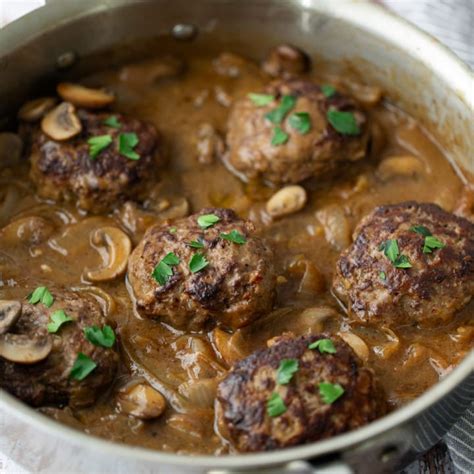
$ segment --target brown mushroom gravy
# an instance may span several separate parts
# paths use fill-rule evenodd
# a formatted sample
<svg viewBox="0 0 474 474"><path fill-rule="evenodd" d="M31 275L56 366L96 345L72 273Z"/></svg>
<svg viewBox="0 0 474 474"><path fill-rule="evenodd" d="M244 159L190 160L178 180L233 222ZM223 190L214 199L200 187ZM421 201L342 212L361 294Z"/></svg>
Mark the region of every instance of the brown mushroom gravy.
<svg viewBox="0 0 474 474"><path fill-rule="evenodd" d="M352 243L352 234L359 221L377 206L407 201L434 202L446 210L473 220L472 189L464 184L441 150L418 122L392 104L379 89L314 67L311 73L296 73L347 94L367 116L367 129L371 136L368 155L320 178L311 178L290 187L238 177L225 163L227 121L231 104L251 93L261 94L272 79L257 63L227 52L216 57L157 58L94 74L82 81L85 86L103 88L114 93L117 101L108 108L111 96L105 90L88 97L87 90L70 84L61 88L70 101L79 92L81 104L107 107L99 112L113 121L118 113L148 122L158 130L161 149L154 181L139 200L117 201L112 211L93 214L77 208L74 201L55 201L39 197L30 178L29 143L25 143L22 158L4 150L8 145L18 150L17 135L0 139L2 161L0 175L0 299L24 301L35 288L45 285L56 299L66 291L74 291L98 301L117 337L121 361L115 378L92 406L46 406L38 409L56 419L88 433L116 441L177 453L225 454L231 449L219 434L214 411L217 385L234 362L265 346L268 340L288 332L298 336L323 333L340 336L374 372L392 410L414 399L448 373L472 347L474 300L467 304L448 322L434 326L367 324L350 319L330 289L339 254ZM273 247L276 290L273 310L248 325L235 330L210 325L201 330L181 330L138 313L125 273L128 257L151 225L184 217L210 207L229 208L255 225L255 235L264 238ZM39 113L40 102L19 114Z"/></svg>

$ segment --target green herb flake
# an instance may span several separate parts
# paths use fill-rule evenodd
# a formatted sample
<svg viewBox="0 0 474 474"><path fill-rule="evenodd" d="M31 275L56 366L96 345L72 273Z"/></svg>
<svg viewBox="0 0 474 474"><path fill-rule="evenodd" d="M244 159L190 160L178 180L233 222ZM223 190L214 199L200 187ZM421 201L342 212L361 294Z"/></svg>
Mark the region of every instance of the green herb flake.
<svg viewBox="0 0 474 474"><path fill-rule="evenodd" d="M112 139L111 135L102 135L98 136L95 136L88 139L87 142L89 146L89 154L92 159L96 158L96 157L112 143Z"/></svg>
<svg viewBox="0 0 474 474"><path fill-rule="evenodd" d="M50 321L47 325L47 329L49 333L56 333L63 324L73 321L65 312L64 310L57 310L52 313L50 317Z"/></svg>
<svg viewBox="0 0 474 474"><path fill-rule="evenodd" d="M200 236L199 238L188 243L189 246L193 248L200 249L204 248L205 246L203 239Z"/></svg>
<svg viewBox="0 0 474 474"><path fill-rule="evenodd" d="M196 273L202 270L206 267L207 267L209 263L203 254L199 253L195 253L192 257L189 263L189 269L190 269L192 273Z"/></svg>
<svg viewBox="0 0 474 474"><path fill-rule="evenodd" d="M108 325L104 325L102 329L96 326L93 326L84 328L84 335L86 339L94 345L106 348L110 348L114 345L116 338L114 330Z"/></svg>
<svg viewBox="0 0 474 474"><path fill-rule="evenodd" d="M325 84L323 85L321 85L321 91L326 98L330 98L334 96L336 93L337 92L335 87L331 85Z"/></svg>
<svg viewBox="0 0 474 474"><path fill-rule="evenodd" d="M311 118L308 112L297 112L292 114L289 118L289 122L290 126L300 133L302 135L307 134L311 129Z"/></svg>
<svg viewBox="0 0 474 474"><path fill-rule="evenodd" d="M440 249L446 246L445 245L445 244L435 237L431 235L425 237L424 242L423 253L427 254L432 252L435 249Z"/></svg>
<svg viewBox="0 0 474 474"><path fill-rule="evenodd" d="M322 382L318 384L320 396L325 404L331 404L341 397L344 393L344 390L342 386L338 384L334 384L327 382Z"/></svg>
<svg viewBox="0 0 474 474"><path fill-rule="evenodd" d="M169 232L173 234L177 232L177 228L175 227L170 227L169 230Z"/></svg>
<svg viewBox="0 0 474 474"><path fill-rule="evenodd" d="M282 397L278 393L274 392L270 397L267 402L267 412L268 416L272 417L276 417L281 415L286 412L287 408Z"/></svg>
<svg viewBox="0 0 474 474"><path fill-rule="evenodd" d="M379 274L379 276L382 281L386 281L386 273L383 271L382 270Z"/></svg>
<svg viewBox="0 0 474 474"><path fill-rule="evenodd" d="M221 233L220 236L221 238L232 242L236 244L242 245L246 243L247 241L244 235L242 234L238 231L234 229L235 230L232 230L228 233Z"/></svg>
<svg viewBox="0 0 474 474"><path fill-rule="evenodd" d="M389 259L396 268L406 269L413 267L409 261L408 257L404 255L400 255L398 243L396 239L390 239L385 242L379 246L379 250L383 251L385 256Z"/></svg>
<svg viewBox="0 0 474 474"><path fill-rule="evenodd" d="M118 129L120 128L122 124L119 121L117 117L118 116L112 115L103 121L103 124L109 127Z"/></svg>
<svg viewBox="0 0 474 474"><path fill-rule="evenodd" d="M36 304L40 302L45 306L49 308L53 305L54 299L47 287L38 287L28 296L28 302L32 304Z"/></svg>
<svg viewBox="0 0 474 474"><path fill-rule="evenodd" d="M84 380L98 365L89 357L81 352L77 356L72 368L69 376L74 379L80 381Z"/></svg>
<svg viewBox="0 0 474 474"><path fill-rule="evenodd" d="M140 156L133 149L138 145L139 141L137 134L133 132L128 133L121 133L119 136L119 153L129 159L134 160L139 160Z"/></svg>
<svg viewBox="0 0 474 474"><path fill-rule="evenodd" d="M401 255L395 260L394 265L397 268L410 268L413 266L412 265L409 261L408 257L404 255Z"/></svg>
<svg viewBox="0 0 474 474"><path fill-rule="evenodd" d="M161 285L165 285L169 279L173 274L172 266L178 265L180 261L178 257L174 253L170 252L157 264L152 273L152 277Z"/></svg>
<svg viewBox="0 0 474 474"><path fill-rule="evenodd" d="M327 119L334 129L338 132L344 135L359 135L361 131L358 125L354 115L352 112L345 112L332 109L327 111Z"/></svg>
<svg viewBox="0 0 474 474"><path fill-rule="evenodd" d="M289 137L289 135L285 132L283 130L280 126L276 126L273 131L274 131L273 138L272 136L271 144L274 146L278 146L284 144L288 141Z"/></svg>
<svg viewBox="0 0 474 474"><path fill-rule="evenodd" d="M275 99L274 95L267 94L249 93L248 96L251 101L258 107L262 107L267 105L274 101Z"/></svg>
<svg viewBox="0 0 474 474"><path fill-rule="evenodd" d="M337 351L331 339L324 338L316 341L308 345L308 348L312 350L317 349L318 349L320 353L326 353L335 354Z"/></svg>
<svg viewBox="0 0 474 474"><path fill-rule="evenodd" d="M208 228L220 221L220 219L217 215L213 214L205 214L207 215L202 215L197 218L197 222L200 227L204 229Z"/></svg>
<svg viewBox="0 0 474 474"><path fill-rule="evenodd" d="M288 384L291 380L294 374L298 371L299 363L297 359L282 359L277 370L277 384L282 385Z"/></svg>
<svg viewBox="0 0 474 474"><path fill-rule="evenodd" d="M275 124L280 124L284 119L291 109L295 106L296 102L296 97L289 95L284 95L281 100L279 106L266 114L265 117L267 119L271 122Z"/></svg>
<svg viewBox="0 0 474 474"><path fill-rule="evenodd" d="M430 236L432 235L429 229L424 226L420 225L412 225L414 226L410 227L410 231L417 233L425 237Z"/></svg>

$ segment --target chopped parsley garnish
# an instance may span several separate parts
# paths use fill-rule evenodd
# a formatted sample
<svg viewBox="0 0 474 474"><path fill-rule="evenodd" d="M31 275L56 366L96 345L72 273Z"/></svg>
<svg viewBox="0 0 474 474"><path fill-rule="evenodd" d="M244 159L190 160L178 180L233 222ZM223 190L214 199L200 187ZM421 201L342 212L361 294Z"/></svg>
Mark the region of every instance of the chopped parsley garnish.
<svg viewBox="0 0 474 474"><path fill-rule="evenodd" d="M410 231L417 233L425 237L429 236L433 235L432 234L429 229L424 226L420 225L412 225L414 226L410 227Z"/></svg>
<svg viewBox="0 0 474 474"><path fill-rule="evenodd" d="M205 214L207 215L202 215L197 218L197 222L200 227L204 229L208 228L220 221L220 219L217 215L213 214Z"/></svg>
<svg viewBox="0 0 474 474"><path fill-rule="evenodd" d="M379 250L384 251L384 255L389 259L396 268L411 268L412 266L407 256L400 254L398 243L396 239L389 239L383 243L379 246Z"/></svg>
<svg viewBox="0 0 474 474"><path fill-rule="evenodd" d="M327 382L322 382L318 384L320 396L325 404L331 404L341 397L344 393L343 387L339 384L334 384Z"/></svg>
<svg viewBox="0 0 474 474"><path fill-rule="evenodd" d="M202 270L206 267L207 267L209 263L203 254L199 253L195 253L192 257L189 263L189 269L190 269L192 273L196 273Z"/></svg>
<svg viewBox="0 0 474 474"><path fill-rule="evenodd" d="M244 235L242 234L238 231L234 229L235 230L232 230L228 233L221 233L220 236L221 238L232 242L241 245L245 244L247 241Z"/></svg>
<svg viewBox="0 0 474 474"><path fill-rule="evenodd" d="M321 86L321 91L325 97L330 98L335 95L336 91L336 89L334 86L326 84L322 85Z"/></svg>
<svg viewBox="0 0 474 474"><path fill-rule="evenodd" d="M52 313L50 317L50 321L47 325L47 329L49 333L56 333L63 324L73 321L65 312L64 310L57 310Z"/></svg>
<svg viewBox="0 0 474 474"><path fill-rule="evenodd" d="M112 115L103 121L104 125L105 125L112 128L120 128L122 124L119 121L117 117L118 116Z"/></svg>
<svg viewBox="0 0 474 474"><path fill-rule="evenodd" d="M84 328L84 335L87 340L93 344L101 347L110 348L114 345L116 338L114 330L108 325L104 325L102 329L96 326L93 326Z"/></svg>
<svg viewBox="0 0 474 474"><path fill-rule="evenodd" d="M380 279L384 281L386 280L386 273L383 271L382 270L379 274Z"/></svg>
<svg viewBox="0 0 474 474"><path fill-rule="evenodd" d="M180 263L179 259L174 253L170 252L157 264L152 273L152 277L161 285L165 285L169 279L173 274L172 266L176 266Z"/></svg>
<svg viewBox="0 0 474 474"><path fill-rule="evenodd" d="M188 243L189 246L193 248L200 249L204 248L205 246L202 237L199 237L199 238Z"/></svg>
<svg viewBox="0 0 474 474"><path fill-rule="evenodd" d="M119 136L119 153L129 159L134 160L140 160L140 155L133 150L138 145L139 141L137 134L133 132L129 133L121 133Z"/></svg>
<svg viewBox="0 0 474 474"><path fill-rule="evenodd" d="M424 242L423 253L428 254L426 253L431 253L435 249L439 249L444 248L445 244L435 237L431 235L425 237Z"/></svg>
<svg viewBox="0 0 474 474"><path fill-rule="evenodd" d="M274 392L270 397L267 402L267 414L271 417L276 417L281 415L286 412L287 408L282 397L278 393Z"/></svg>
<svg viewBox="0 0 474 474"><path fill-rule="evenodd" d="M288 141L289 137L289 135L285 132L283 130L280 126L276 126L273 130L274 133L272 138L271 143L274 146L278 146L284 144Z"/></svg>
<svg viewBox="0 0 474 474"><path fill-rule="evenodd" d="M278 368L277 373L277 380L276 380L278 384L283 385L288 384L291 380L294 374L298 371L299 363L297 359L282 359Z"/></svg>
<svg viewBox="0 0 474 474"><path fill-rule="evenodd" d="M308 345L308 348L314 350L314 349L318 349L320 353L328 353L333 354L337 352L337 351L331 339L324 338L316 341Z"/></svg>
<svg viewBox="0 0 474 474"><path fill-rule="evenodd" d="M112 139L111 135L101 135L99 136L95 136L88 139L87 142L89 146L89 154L91 158L95 158L105 149L112 143Z"/></svg>
<svg viewBox="0 0 474 474"><path fill-rule="evenodd" d="M80 381L84 380L98 365L89 357L81 352L77 356L72 368L69 376L74 379Z"/></svg>
<svg viewBox="0 0 474 474"><path fill-rule="evenodd" d="M169 232L174 234L175 233L177 232L177 228L175 227L170 227L169 230Z"/></svg>
<svg viewBox="0 0 474 474"><path fill-rule="evenodd" d="M40 302L45 306L49 308L53 305L54 299L47 287L38 287L28 296L28 302L32 304L36 304Z"/></svg>
<svg viewBox="0 0 474 474"><path fill-rule="evenodd" d="M295 106L296 102L296 97L289 95L284 95L281 100L279 106L266 114L265 117L271 122L275 124L280 124L291 109Z"/></svg>
<svg viewBox="0 0 474 474"><path fill-rule="evenodd" d="M346 112L332 109L327 111L327 118L329 122L336 131L344 135L360 135L360 128L358 125L354 115L352 112Z"/></svg>
<svg viewBox="0 0 474 474"><path fill-rule="evenodd" d="M289 118L289 123L291 126L293 128L301 134L303 135L308 133L311 129L311 119L309 113L305 112L294 112Z"/></svg>
<svg viewBox="0 0 474 474"><path fill-rule="evenodd" d="M276 99L273 95L267 94L249 93L248 96L249 98L256 106L261 107L269 104Z"/></svg>

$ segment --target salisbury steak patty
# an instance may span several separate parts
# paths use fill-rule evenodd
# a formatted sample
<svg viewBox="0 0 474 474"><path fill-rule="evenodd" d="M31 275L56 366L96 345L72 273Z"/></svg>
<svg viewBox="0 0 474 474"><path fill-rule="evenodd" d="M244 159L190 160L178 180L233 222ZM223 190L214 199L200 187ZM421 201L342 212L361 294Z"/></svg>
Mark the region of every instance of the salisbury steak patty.
<svg viewBox="0 0 474 474"><path fill-rule="evenodd" d="M367 144L366 117L351 99L331 90L325 94L320 86L306 80L294 79L272 82L265 92L271 101L262 103L260 98L251 95L235 103L229 117L227 140L229 150L227 159L232 168L249 179L261 178L274 184L297 183L309 177L319 177L339 167L342 163L360 160L365 156ZM342 120L351 122L345 133L338 132L328 120L328 111L338 114L343 113ZM287 106L286 113L281 112Z"/></svg>
<svg viewBox="0 0 474 474"><path fill-rule="evenodd" d="M436 205L411 202L380 207L362 220L354 234L354 243L340 256L334 282L334 290L347 305L350 315L365 322L386 322L398 324L419 323L425 325L431 325L450 319L455 312L468 303L474 292L474 224L462 218L446 212Z"/></svg>
<svg viewBox="0 0 474 474"><path fill-rule="evenodd" d="M102 329L106 322L98 303L90 296L67 291L61 291L54 295L54 304L49 308L40 302L36 304L22 303L20 317L10 327L5 328L8 332L0 336L1 353L0 358L0 385L17 397L34 406L40 406L49 404L70 405L76 407L86 406L93 403L102 389L106 388L113 380L118 361L118 355L113 347L109 348L93 344L86 339L83 329L94 326ZM79 356L80 362L84 362L84 357L91 359L97 366L82 380L78 380L81 376L71 372ZM62 324L56 332L48 332L48 325L54 319L53 314L58 310L63 310L72 321ZM21 341L38 341L31 357L21 353ZM52 343L51 351L41 360L34 362L35 357ZM9 341L12 349L9 354L4 341ZM23 358L22 362L11 362L12 354L14 359ZM3 309L3 300L0 305ZM20 303L14 303L20 307Z"/></svg>
<svg viewBox="0 0 474 474"><path fill-rule="evenodd" d="M264 242L255 235L255 228L251 222L239 219L232 210L210 208L168 225L157 225L150 228L130 257L128 271L128 276L139 310L149 316L156 317L178 328L200 329L210 319L222 324L236 328L246 325L263 313L271 309L274 289L273 254Z"/></svg>
<svg viewBox="0 0 474 474"><path fill-rule="evenodd" d="M40 196L57 200L76 201L79 207L94 212L100 212L106 210L125 198L136 198L144 192L146 183L152 178L156 165L155 154L157 150L157 134L153 126L135 119L119 114L91 113L81 109L77 114L82 125L82 130L80 134L66 141L54 141L39 129L33 132L32 138L30 178L36 183ZM112 141L95 156L91 155L90 139L106 136ZM134 143L134 133L138 141L128 154L127 147L119 144L128 133L128 143ZM109 126L104 122L115 116L119 125ZM126 152L130 157L124 156L119 149Z"/></svg>
<svg viewBox="0 0 474 474"><path fill-rule="evenodd" d="M220 427L238 451L256 451L277 449L323 439L361 426L373 420L383 412L384 405L376 389L372 371L363 367L351 348L338 338L320 335L299 337L295 339L283 337L269 348L257 351L248 357L236 363L228 375L218 386L218 408Z"/></svg>

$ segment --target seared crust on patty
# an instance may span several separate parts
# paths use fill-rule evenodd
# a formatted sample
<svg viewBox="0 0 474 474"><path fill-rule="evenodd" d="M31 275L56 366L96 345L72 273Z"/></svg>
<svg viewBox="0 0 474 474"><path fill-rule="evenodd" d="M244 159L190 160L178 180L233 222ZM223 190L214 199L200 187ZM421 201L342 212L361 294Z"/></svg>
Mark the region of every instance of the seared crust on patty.
<svg viewBox="0 0 474 474"><path fill-rule="evenodd" d="M83 332L86 327L95 326L101 328L107 322L97 301L90 296L63 290L56 295L52 308L47 308L40 303L36 305L23 303L21 316L10 332L14 334L23 334L32 337L44 337L48 335L47 326L54 311L62 309L73 321L63 324L57 332L49 336L53 338L53 349L46 359L31 365L14 363L0 357L0 386L27 403L34 406L41 406L50 404L80 407L92 405L102 390L109 386L114 377L118 362L118 354L114 348L105 348L94 345L85 338ZM79 352L91 358L98 365L87 377L80 381L71 378L70 373Z"/></svg>
<svg viewBox="0 0 474 474"><path fill-rule="evenodd" d="M225 379L219 384L217 397L221 419L220 423L235 448L240 451L249 452L278 449L330 437L359 427L373 420L383 412L384 404L376 387L371 370L363 367L351 348L340 339L323 334L316 336L305 336L294 339L284 337L267 349L259 350L234 365ZM299 367L288 384L279 386L276 382L278 368L282 359L297 359ZM342 385L344 394L331 404L324 403L317 385L322 382ZM279 416L271 417L267 412L267 402L274 391L281 396L288 410ZM335 354L322 353L317 349L308 349L311 342L330 337L337 351Z"/></svg>
<svg viewBox="0 0 474 474"><path fill-rule="evenodd" d="M432 325L448 320L471 299L474 293L474 224L467 220L447 212L434 204L406 202L399 204L380 207L362 220L354 233L354 244L344 251L338 262L334 284L334 291L347 305L349 315L366 323L388 322L399 325L418 323L425 325ZM384 254L380 246L390 239L396 239L400 252L408 258L412 268L397 268ZM424 236L411 230L412 226L424 226L437 239L443 243L444 247L433 249L431 253L424 253Z"/></svg>
<svg viewBox="0 0 474 474"><path fill-rule="evenodd" d="M169 224L161 224L151 227L130 257L128 271L128 276L139 310L148 316L155 317L178 328L202 329L209 320L231 327L242 327L272 308L275 280L272 261L273 253L263 240L255 235L255 228L251 222L242 220L231 210L210 208L188 217ZM172 251L179 259L181 263L173 267L173 273L164 285L160 285L152 276L153 270L166 255ZM201 253L209 263L203 270L193 273L189 267L190 260L196 253ZM198 216L212 213L220 219L216 224L203 230L197 223ZM228 234L234 230L245 236L246 242L241 245L221 238L222 233ZM202 241L203 249L197 249L188 245L193 241Z"/></svg>
<svg viewBox="0 0 474 474"><path fill-rule="evenodd" d="M324 95L320 86L307 80L296 79L273 81L264 92L274 96L276 100L265 106L258 106L248 97L236 102L229 116L227 142L229 149L227 160L231 167L248 179L261 178L274 184L297 183L311 177L319 177L335 170L343 163L357 161L365 157L368 139L365 114L358 108L353 100L337 92L329 98ZM266 114L277 107L283 95L291 95L297 98L296 105L287 115L280 127L289 135L288 142L280 145L271 145L275 124L264 118ZM353 112L362 133L356 136L344 135L336 131L330 124L326 116L327 111L332 108L346 112ZM289 117L296 112L305 112L310 115L311 127L308 133L302 134L289 125Z"/></svg>
<svg viewBox="0 0 474 474"><path fill-rule="evenodd" d="M94 212L101 212L108 209L127 198L135 198L141 196L146 190L146 184L153 177L157 161L155 156L158 144L157 132L152 125L142 122L137 119L118 114L113 114L121 124L120 128L109 127L103 123L112 114L88 112L81 109L78 113L82 126L82 132L77 136L67 141L61 142L54 141L39 129L33 131L31 154L31 178L38 188L38 195L56 200L77 201L78 207ZM136 133L139 142L133 150L141 157L137 160L132 160L119 153L119 136L123 133ZM113 142L94 158L90 157L88 138L110 134Z"/></svg>

